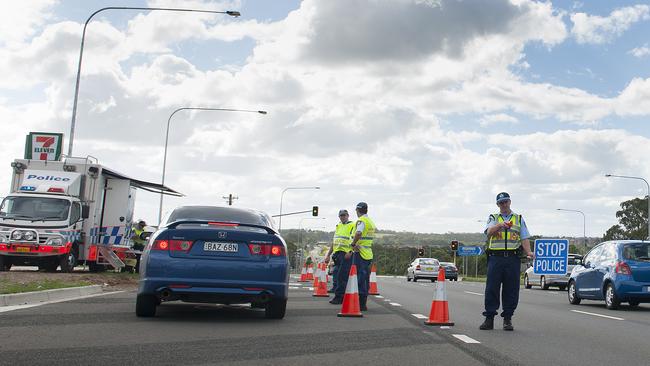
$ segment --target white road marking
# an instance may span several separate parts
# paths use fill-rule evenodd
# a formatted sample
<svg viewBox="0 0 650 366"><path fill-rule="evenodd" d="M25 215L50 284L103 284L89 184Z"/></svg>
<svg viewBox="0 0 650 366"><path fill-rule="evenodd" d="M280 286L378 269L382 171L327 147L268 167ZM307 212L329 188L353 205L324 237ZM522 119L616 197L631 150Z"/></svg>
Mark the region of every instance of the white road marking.
<svg viewBox="0 0 650 366"><path fill-rule="evenodd" d="M479 296L484 296L484 294L475 292L468 291L464 291L465 293Z"/></svg>
<svg viewBox="0 0 650 366"><path fill-rule="evenodd" d="M398 303L390 302L390 305L395 306L400 306L401 308L402 305Z"/></svg>
<svg viewBox="0 0 650 366"><path fill-rule="evenodd" d="M466 335L458 334L453 334L454 337L466 343L479 344L480 344L480 342Z"/></svg>
<svg viewBox="0 0 650 366"><path fill-rule="evenodd" d="M440 329L451 329L451 327L449 326L440 326Z"/></svg>
<svg viewBox="0 0 650 366"><path fill-rule="evenodd" d="M573 312L590 315L606 318L616 320L624 320L623 318L615 317L601 314L588 312L576 310L570 310Z"/></svg>
<svg viewBox="0 0 650 366"><path fill-rule="evenodd" d="M413 316L419 319L428 319L428 317L422 314L410 314Z"/></svg>
<svg viewBox="0 0 650 366"><path fill-rule="evenodd" d="M299 287L289 286L289 289L295 289L293 290L297 289L301 289L301 287Z"/></svg>
<svg viewBox="0 0 650 366"><path fill-rule="evenodd" d="M383 301L388 302L392 302L392 300L390 299L386 299Z"/></svg>
<svg viewBox="0 0 650 366"><path fill-rule="evenodd" d="M381 298L379 299L384 298L383 296L379 295L375 295L375 298Z"/></svg>
<svg viewBox="0 0 650 366"><path fill-rule="evenodd" d="M44 305L57 303L77 300L95 297L109 295L126 292L127 291L115 291L109 292L89 295L72 298L67 299L55 300L43 302L32 304L20 305L6 306L0 307L0 313L7 312L15 310L25 309Z"/></svg>

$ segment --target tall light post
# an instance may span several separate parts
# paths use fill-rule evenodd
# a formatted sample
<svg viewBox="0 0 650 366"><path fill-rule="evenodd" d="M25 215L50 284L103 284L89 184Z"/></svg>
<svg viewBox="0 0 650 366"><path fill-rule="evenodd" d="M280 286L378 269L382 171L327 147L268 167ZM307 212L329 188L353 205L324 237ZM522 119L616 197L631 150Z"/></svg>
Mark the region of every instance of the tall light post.
<svg viewBox="0 0 650 366"><path fill-rule="evenodd" d="M558 208L555 210L561 211L574 212L579 213L582 215L583 219L583 241L585 252L586 255L587 246L586 227L586 218L584 212L583 212L579 210L569 209Z"/></svg>
<svg viewBox="0 0 650 366"><path fill-rule="evenodd" d="M288 187L283 190L281 195L280 208L278 231L279 233L281 229L282 220L282 216L283 198L286 191L291 190L300 190L313 189L318 190L321 188L317 186L314 187Z"/></svg>
<svg viewBox="0 0 650 366"><path fill-rule="evenodd" d="M199 107L182 107L173 111L168 118L165 139L163 162L161 184L163 185L165 184L166 160L168 148L168 144L170 125L173 116L177 113L181 111L187 110L208 111L238 112L251 113L256 113L266 115L268 112L261 110L247 110L241 109L221 108ZM161 221L163 201L164 196L161 191L159 206L158 224L160 225Z"/></svg>
<svg viewBox="0 0 650 366"><path fill-rule="evenodd" d="M87 19L84 24L81 41L81 43L76 80L71 121L68 152L68 156L72 156L74 135L75 131L76 117L80 80L80 76L86 32L87 26L91 19L97 14L103 11L110 10L134 10L157 11L191 12L192 13L202 13L223 14L235 17L239 17L241 14L237 11L216 11L181 8L140 7L106 7L98 10L91 14Z"/></svg>
<svg viewBox="0 0 650 366"><path fill-rule="evenodd" d="M642 180L646 184L648 192L648 218L647 222L648 228L648 233L647 235L649 239L650 237L650 185L647 180L641 177L629 176L616 175L610 174L606 174L605 177L625 178L628 179Z"/></svg>

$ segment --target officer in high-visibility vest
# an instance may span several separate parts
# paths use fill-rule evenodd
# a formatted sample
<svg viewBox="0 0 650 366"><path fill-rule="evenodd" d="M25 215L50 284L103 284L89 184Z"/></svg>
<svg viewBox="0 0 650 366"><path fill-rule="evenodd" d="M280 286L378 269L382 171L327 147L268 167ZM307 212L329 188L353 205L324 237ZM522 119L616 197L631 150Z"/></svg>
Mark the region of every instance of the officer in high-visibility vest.
<svg viewBox="0 0 650 366"><path fill-rule="evenodd" d="M487 267L487 277L485 291L485 309L483 313L485 320L480 326L480 330L490 330L494 328L494 319L500 304L500 296L503 300L502 308L503 330L513 331L512 317L517 306L519 297L520 277L520 260L519 255L523 252L529 258L534 258L528 239L530 235L522 216L513 212L510 208L511 201L509 193L501 192L496 196L496 202L500 212L489 216L485 230L488 240L488 247L486 251L488 256Z"/></svg>
<svg viewBox="0 0 650 366"><path fill-rule="evenodd" d="M145 245L147 241L140 236L144 231L146 224L145 220L140 220L137 224L132 227L131 239L133 244L132 243L132 248L136 250L144 250Z"/></svg>
<svg viewBox="0 0 650 366"><path fill-rule="evenodd" d="M348 210L342 209L338 213L340 221L336 226L333 241L325 258L325 263L329 263L331 258L333 262L333 269L332 273L333 281L333 288L327 292L335 293L338 282L338 274L343 263L345 254L351 251L352 249L350 245L355 226L355 223L349 220Z"/></svg>

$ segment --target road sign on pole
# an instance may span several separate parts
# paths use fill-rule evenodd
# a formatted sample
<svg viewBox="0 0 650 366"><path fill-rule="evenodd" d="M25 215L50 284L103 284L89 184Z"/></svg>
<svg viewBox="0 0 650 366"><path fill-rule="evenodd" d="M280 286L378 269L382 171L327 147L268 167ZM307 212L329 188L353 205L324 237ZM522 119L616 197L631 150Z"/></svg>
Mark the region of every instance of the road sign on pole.
<svg viewBox="0 0 650 366"><path fill-rule="evenodd" d="M533 271L535 274L558 275L565 275L567 272L568 259L569 243L567 239L535 239L535 259L533 265Z"/></svg>
<svg viewBox="0 0 650 366"><path fill-rule="evenodd" d="M484 249L480 246L461 246L457 248L457 252L459 256L477 256L482 254Z"/></svg>

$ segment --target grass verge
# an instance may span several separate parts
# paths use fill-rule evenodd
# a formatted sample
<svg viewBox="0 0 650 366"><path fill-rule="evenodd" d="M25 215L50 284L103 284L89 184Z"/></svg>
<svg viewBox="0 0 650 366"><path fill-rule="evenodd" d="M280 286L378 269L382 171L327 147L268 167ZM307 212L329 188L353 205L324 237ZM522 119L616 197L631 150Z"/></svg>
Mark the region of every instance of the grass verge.
<svg viewBox="0 0 650 366"><path fill-rule="evenodd" d="M25 282L16 282L0 281L0 294L10 294L46 290L64 288L86 286L93 284L89 281L68 281L44 279L44 280Z"/></svg>
<svg viewBox="0 0 650 366"><path fill-rule="evenodd" d="M480 282L485 283L486 281L486 277L462 277L462 281L467 282Z"/></svg>

